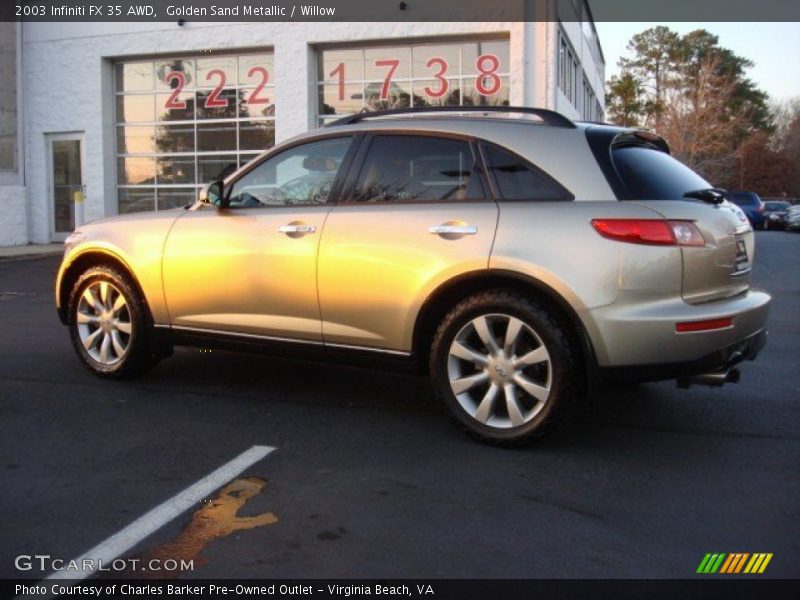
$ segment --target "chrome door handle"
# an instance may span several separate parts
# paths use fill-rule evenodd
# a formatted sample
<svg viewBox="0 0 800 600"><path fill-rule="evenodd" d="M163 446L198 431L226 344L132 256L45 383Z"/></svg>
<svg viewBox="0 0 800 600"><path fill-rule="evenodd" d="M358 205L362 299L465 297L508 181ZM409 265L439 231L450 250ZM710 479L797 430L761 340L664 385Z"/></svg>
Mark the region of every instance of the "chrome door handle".
<svg viewBox="0 0 800 600"><path fill-rule="evenodd" d="M295 224L291 223L282 226L278 228L278 232L288 234L293 234L291 233L300 234L315 233L317 229L315 225L299 224Z"/></svg>
<svg viewBox="0 0 800 600"><path fill-rule="evenodd" d="M477 226L471 225L453 225L444 224L436 226L431 226L428 233L440 235L472 235L477 234L478 230Z"/></svg>

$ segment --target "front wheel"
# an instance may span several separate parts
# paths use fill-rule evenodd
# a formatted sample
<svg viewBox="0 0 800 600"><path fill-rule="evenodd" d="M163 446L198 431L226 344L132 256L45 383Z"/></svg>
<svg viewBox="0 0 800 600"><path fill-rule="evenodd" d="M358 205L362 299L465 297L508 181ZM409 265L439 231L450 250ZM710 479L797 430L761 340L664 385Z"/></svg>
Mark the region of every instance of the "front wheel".
<svg viewBox="0 0 800 600"><path fill-rule="evenodd" d="M70 295L69 310L69 327L72 344L82 363L95 375L110 378L123 378L139 374L151 368L157 361L150 351L148 333L147 308L143 299L125 275L110 267L99 266L88 269L77 280Z"/></svg>
<svg viewBox="0 0 800 600"><path fill-rule="evenodd" d="M474 295L457 305L444 320L437 331L432 347L430 371L436 391L460 426L481 441L504 445L519 445L543 436L553 430L571 410L580 396L582 378L575 350L559 321L547 311L527 298L513 292L492 291Z"/></svg>

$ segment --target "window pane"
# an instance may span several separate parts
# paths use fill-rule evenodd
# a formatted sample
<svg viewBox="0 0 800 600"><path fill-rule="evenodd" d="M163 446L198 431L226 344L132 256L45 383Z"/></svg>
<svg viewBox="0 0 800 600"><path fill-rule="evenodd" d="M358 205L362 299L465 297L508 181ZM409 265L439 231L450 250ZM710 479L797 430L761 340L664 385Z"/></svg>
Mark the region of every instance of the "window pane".
<svg viewBox="0 0 800 600"><path fill-rule="evenodd" d="M255 122L239 122L239 148L244 151L249 150L255 150L262 151L274 145L275 139L274 121L259 121Z"/></svg>
<svg viewBox="0 0 800 600"><path fill-rule="evenodd" d="M201 152L214 151L236 151L236 129L237 125L235 122L215 123L199 123L197 133L197 150Z"/></svg>
<svg viewBox="0 0 800 600"><path fill-rule="evenodd" d="M148 94L146 95L120 95L116 97L117 105L117 121L126 123L135 122L152 122L154 119L154 113L153 96Z"/></svg>
<svg viewBox="0 0 800 600"><path fill-rule="evenodd" d="M364 58L363 50L359 49L351 50L322 50L319 64L318 81L323 82L339 83L340 79L347 81L361 81L364 77L364 72L363 68Z"/></svg>
<svg viewBox="0 0 800 600"><path fill-rule="evenodd" d="M487 146L486 151L490 166L502 198L508 200L561 200L571 198L569 192L547 175L527 163L518 156L493 146Z"/></svg>
<svg viewBox="0 0 800 600"><path fill-rule="evenodd" d="M152 153L154 150L154 130L152 126L130 126L126 127L117 127L117 152L121 154L130 153Z"/></svg>
<svg viewBox="0 0 800 600"><path fill-rule="evenodd" d="M460 81L457 79L443 81L436 80L427 80L415 81L413 85L413 104L415 107L434 106L457 106L461 104L460 91Z"/></svg>
<svg viewBox="0 0 800 600"><path fill-rule="evenodd" d="M75 229L74 212L74 193L81 188L73 188L69 186L55 186L53 190L54 198L54 228L56 232L70 232Z"/></svg>
<svg viewBox="0 0 800 600"><path fill-rule="evenodd" d="M257 86L261 84L266 80L267 85L274 85L274 58L272 54L261 54L257 55L240 56L238 60L239 75L239 84L245 86Z"/></svg>
<svg viewBox="0 0 800 600"><path fill-rule="evenodd" d="M196 100L197 114L197 119L232 118L236 117L237 111L237 94L235 89L229 88L222 90L210 90L198 91Z"/></svg>
<svg viewBox="0 0 800 600"><path fill-rule="evenodd" d="M391 82L388 86L383 83L366 83L364 87L365 105L369 110L384 110L409 107L411 99L410 86L409 82Z"/></svg>
<svg viewBox="0 0 800 600"><path fill-rule="evenodd" d="M313 204L319 204L327 202L329 194L342 161L351 143L351 137L342 137L304 144L287 150L267 160L235 182L231 192L231 207L279 206Z"/></svg>
<svg viewBox="0 0 800 600"><path fill-rule="evenodd" d="M368 48L364 50L364 79L383 81L389 76L393 80L410 78L410 47L381 47L379 48Z"/></svg>
<svg viewBox="0 0 800 600"><path fill-rule="evenodd" d="M0 24L0 171L17 171L17 25L13 20Z"/></svg>
<svg viewBox="0 0 800 600"><path fill-rule="evenodd" d="M154 210L155 206L155 192L154 188L118 188L118 210L119 214L124 214Z"/></svg>
<svg viewBox="0 0 800 600"><path fill-rule="evenodd" d="M481 197L482 193L476 185L470 185L474 167L474 158L469 144L463 141L423 136L379 136L374 138L356 184L355 199L359 201L377 202L396 201L432 201L441 200L452 201Z"/></svg>
<svg viewBox="0 0 800 600"><path fill-rule="evenodd" d="M190 123L189 124L167 125L159 125L156 129L156 148L159 153L184 152L191 152L195 150L194 129L194 125Z"/></svg>
<svg viewBox="0 0 800 600"><path fill-rule="evenodd" d="M182 207L193 204L197 199L197 190L175 189L171 189L159 188L157 195L158 203L158 210L165 210Z"/></svg>
<svg viewBox="0 0 800 600"><path fill-rule="evenodd" d="M363 83L341 85L335 84L326 84L320 87L320 115L345 114L350 114L358 112L363 108Z"/></svg>
<svg viewBox="0 0 800 600"><path fill-rule="evenodd" d="M149 157L128 157L124 158L119 158L117 164L117 176L119 184L129 184L133 185L150 184L155 184L155 162L153 158Z"/></svg>
<svg viewBox="0 0 800 600"><path fill-rule="evenodd" d="M470 106L474 105L487 106L509 106L509 90L508 77L487 77L480 80L473 78L465 78L463 92L463 104Z"/></svg>
<svg viewBox="0 0 800 600"><path fill-rule="evenodd" d="M182 92L180 93L171 93L157 94L155 98L157 118L158 121L175 121L194 120L195 93L191 92Z"/></svg>
<svg viewBox="0 0 800 600"><path fill-rule="evenodd" d="M238 116L245 118L275 117L275 104L276 100L274 87L272 88L268 87L261 90L255 88L249 89L240 89L238 93Z"/></svg>
<svg viewBox="0 0 800 600"><path fill-rule="evenodd" d="M196 183L195 174L195 156L173 156L171 157L159 157L156 162L157 179L159 184L192 184Z"/></svg>
<svg viewBox="0 0 800 600"><path fill-rule="evenodd" d="M508 74L510 70L509 65L509 46L508 42L502 41L483 41L479 42L462 44L462 73L465 75L477 75L481 72L492 72L500 74ZM478 64L478 57L483 57L479 66Z"/></svg>
<svg viewBox="0 0 800 600"><path fill-rule="evenodd" d="M175 60L155 62L155 86L158 91L172 91L178 89L194 89L196 86L194 70L194 60Z"/></svg>
<svg viewBox="0 0 800 600"><path fill-rule="evenodd" d="M196 59L197 88L214 88L219 86L226 87L235 86L237 82L237 58L234 56L225 56L221 57Z"/></svg>
<svg viewBox="0 0 800 600"><path fill-rule="evenodd" d="M448 77L459 76L461 72L460 53L458 44L440 44L438 45L431 45L413 46L412 51L412 72L414 78L426 78L436 76Z"/></svg>
<svg viewBox="0 0 800 600"><path fill-rule="evenodd" d="M236 155L198 155L198 183L205 184L224 179L238 168L237 158Z"/></svg>
<svg viewBox="0 0 800 600"><path fill-rule="evenodd" d="M115 65L116 92L149 91L153 89L153 62L134 62L132 63L119 63Z"/></svg>

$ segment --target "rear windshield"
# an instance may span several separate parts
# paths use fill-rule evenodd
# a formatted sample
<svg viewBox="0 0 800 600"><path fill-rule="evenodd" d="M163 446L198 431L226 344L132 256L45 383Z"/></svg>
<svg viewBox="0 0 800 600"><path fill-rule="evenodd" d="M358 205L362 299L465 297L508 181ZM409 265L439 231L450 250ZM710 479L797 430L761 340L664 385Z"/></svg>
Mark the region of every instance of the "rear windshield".
<svg viewBox="0 0 800 600"><path fill-rule="evenodd" d="M685 165L662 151L642 146L626 146L613 149L613 160L616 168L626 186L631 200L668 200L681 199L685 193L712 187L708 182Z"/></svg>

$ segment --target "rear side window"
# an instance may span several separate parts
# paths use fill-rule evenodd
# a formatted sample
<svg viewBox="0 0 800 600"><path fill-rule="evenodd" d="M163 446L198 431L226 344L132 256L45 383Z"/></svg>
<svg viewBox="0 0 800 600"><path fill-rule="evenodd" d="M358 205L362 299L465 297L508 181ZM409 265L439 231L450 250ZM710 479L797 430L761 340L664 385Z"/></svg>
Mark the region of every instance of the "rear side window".
<svg viewBox="0 0 800 600"><path fill-rule="evenodd" d="M471 145L465 141L456 139L409 135L377 135L372 139L358 177L354 193L355 200L359 202L408 202L481 200L485 198L484 189Z"/></svg>
<svg viewBox="0 0 800 600"><path fill-rule="evenodd" d="M681 199L687 192L710 188L711 186L707 181L688 167L663 151L643 146L626 146L612 149L614 164L629 193L629 200L668 200Z"/></svg>
<svg viewBox="0 0 800 600"><path fill-rule="evenodd" d="M488 163L488 167L494 178L501 198L505 200L573 200L574 196L550 176L512 152L487 144L484 149Z"/></svg>

